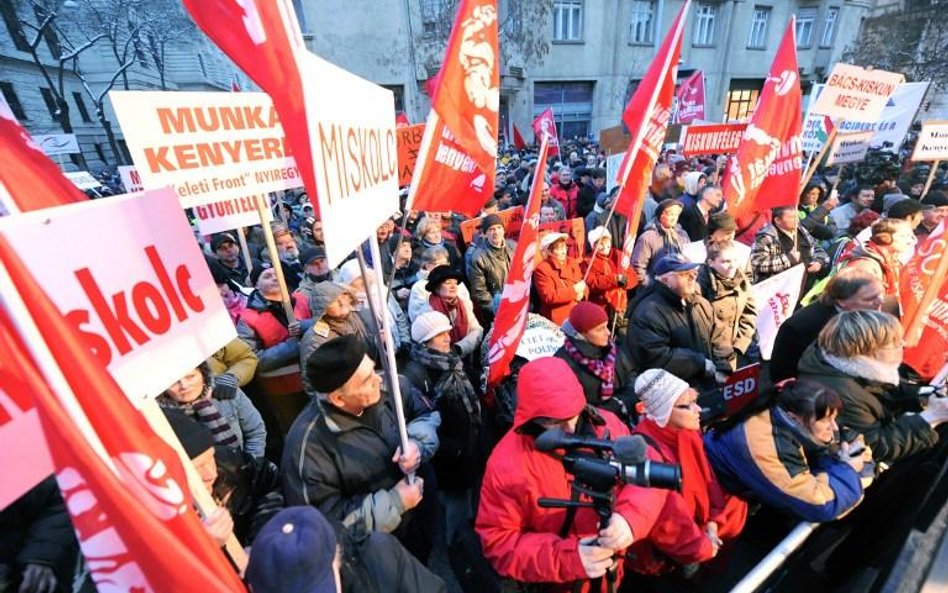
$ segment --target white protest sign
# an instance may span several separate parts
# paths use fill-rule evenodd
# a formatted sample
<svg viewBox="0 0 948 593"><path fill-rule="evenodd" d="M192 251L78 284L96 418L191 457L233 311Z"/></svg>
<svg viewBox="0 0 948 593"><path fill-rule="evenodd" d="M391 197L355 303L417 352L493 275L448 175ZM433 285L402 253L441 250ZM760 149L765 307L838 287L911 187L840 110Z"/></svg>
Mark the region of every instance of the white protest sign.
<svg viewBox="0 0 948 593"><path fill-rule="evenodd" d="M145 190L140 177L135 166L118 166L117 170L119 174L126 193L136 193Z"/></svg>
<svg viewBox="0 0 948 593"><path fill-rule="evenodd" d="M781 324L792 315L800 296L804 274L804 265L800 264L752 286L752 290L758 311L757 326L761 355L763 360L770 360L776 335Z"/></svg>
<svg viewBox="0 0 948 593"><path fill-rule="evenodd" d="M838 133L830 149L826 162L827 166L857 162L861 162L865 158L870 146L870 141L874 133L870 131L845 134Z"/></svg>
<svg viewBox="0 0 948 593"><path fill-rule="evenodd" d="M73 325L132 402L155 396L233 339L236 332L188 223L170 188L34 211L0 219L0 231L69 322ZM71 248L63 248L63 237L69 237Z"/></svg>
<svg viewBox="0 0 948 593"><path fill-rule="evenodd" d="M96 189L102 187L100 182L87 171L78 171L76 172L65 172L64 175L68 179L81 190Z"/></svg>
<svg viewBox="0 0 948 593"><path fill-rule="evenodd" d="M264 93L217 93L113 91L109 94L144 188L153 189L172 185L183 208L212 204L216 205L209 213L246 214L246 198L262 193L299 187L302 181L288 147L280 121L269 97ZM216 227L229 229L242 225L217 221ZM205 233L208 228L199 216L199 224Z"/></svg>
<svg viewBox="0 0 948 593"><path fill-rule="evenodd" d="M888 101L877 121L843 121L840 127L840 133L861 132L870 131L874 133L868 145L872 148L879 148L891 152L897 152L913 122L916 114L929 86L928 82L900 84ZM816 114L809 109L803 124L803 150L810 152L817 152L821 150L832 127L832 119L828 116ZM824 85L815 83L810 98L811 105L821 93Z"/></svg>
<svg viewBox="0 0 948 593"><path fill-rule="evenodd" d="M878 119L889 99L905 78L902 74L878 70L868 70L849 64L837 63L829 77L823 90L810 109L814 113L831 116L835 119L862 121L874 121Z"/></svg>
<svg viewBox="0 0 948 593"><path fill-rule="evenodd" d="M617 178L624 154L620 152L620 153L606 157L606 168L607 172L606 177L606 191L611 191L618 183Z"/></svg>
<svg viewBox="0 0 948 593"><path fill-rule="evenodd" d="M694 263L705 264L707 257L707 251L704 241L697 241L686 244L682 248L682 254ZM734 246L737 256L740 270L747 269L748 264L751 252L751 247L738 241L733 241Z"/></svg>
<svg viewBox="0 0 948 593"><path fill-rule="evenodd" d="M948 121L929 121L923 123L922 128L918 136L911 158L912 161L935 161L948 159Z"/></svg>
<svg viewBox="0 0 948 593"><path fill-rule="evenodd" d="M399 209L397 146L395 130L394 99L392 92L352 74L308 52L302 52L297 56L300 71L304 73L304 98L317 188L320 216L322 221L328 264L334 268L370 236L374 237L377 227Z"/></svg>
<svg viewBox="0 0 948 593"><path fill-rule="evenodd" d="M76 134L47 134L45 135L32 135L32 139L37 146L48 156L55 156L59 155L81 153Z"/></svg>
<svg viewBox="0 0 948 593"><path fill-rule="evenodd" d="M531 314L528 318L527 324L520 342L517 346L516 355L529 361L544 357L551 356L562 346L565 340L565 336L555 324L542 316Z"/></svg>

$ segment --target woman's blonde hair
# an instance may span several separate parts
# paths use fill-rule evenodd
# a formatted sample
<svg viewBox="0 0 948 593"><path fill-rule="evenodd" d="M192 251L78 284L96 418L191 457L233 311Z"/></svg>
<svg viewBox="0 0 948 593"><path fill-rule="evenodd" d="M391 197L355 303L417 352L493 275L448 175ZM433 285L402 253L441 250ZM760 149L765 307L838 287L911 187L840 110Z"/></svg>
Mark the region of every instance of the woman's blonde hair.
<svg viewBox="0 0 948 593"><path fill-rule="evenodd" d="M867 310L841 312L827 323L818 335L818 345L826 353L837 357L850 358L857 356L874 356L877 351L884 348L893 348L902 346L903 330L898 319L893 315L883 312Z"/></svg>
<svg viewBox="0 0 948 593"><path fill-rule="evenodd" d="M441 229L441 221L431 216L423 216L417 223L415 233L415 238L418 240L422 240L427 231L428 227L431 225L437 224L439 229Z"/></svg>

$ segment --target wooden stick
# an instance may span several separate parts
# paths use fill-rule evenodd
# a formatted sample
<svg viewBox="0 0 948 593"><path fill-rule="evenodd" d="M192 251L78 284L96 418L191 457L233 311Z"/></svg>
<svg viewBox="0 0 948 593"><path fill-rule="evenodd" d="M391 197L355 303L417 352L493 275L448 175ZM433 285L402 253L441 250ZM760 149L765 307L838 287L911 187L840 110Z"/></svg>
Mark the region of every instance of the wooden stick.
<svg viewBox="0 0 948 593"><path fill-rule="evenodd" d="M815 159L813 159L812 167L807 171L801 181L800 192L802 192L815 173L826 152L831 146L839 130L845 121L841 119L834 127L820 151Z"/></svg>
<svg viewBox="0 0 948 593"><path fill-rule="evenodd" d="M281 299L288 322L294 322L295 318L286 283L271 227L266 218L265 194L256 194L255 199L256 205L263 229L271 263L276 273L281 293Z"/></svg>
<svg viewBox="0 0 948 593"><path fill-rule="evenodd" d="M941 162L940 160L936 160L933 164L928 176L921 195L922 197L926 196L933 182L933 181Z"/></svg>
<svg viewBox="0 0 948 593"><path fill-rule="evenodd" d="M944 250L941 255L936 270L932 276L913 317L905 328L904 340L907 347L916 347L920 341L925 321L928 316L928 310L942 287L948 268L948 250Z"/></svg>
<svg viewBox="0 0 948 593"><path fill-rule="evenodd" d="M244 227L238 227L237 230L240 246L244 259L248 276L253 269L252 260L246 238Z"/></svg>

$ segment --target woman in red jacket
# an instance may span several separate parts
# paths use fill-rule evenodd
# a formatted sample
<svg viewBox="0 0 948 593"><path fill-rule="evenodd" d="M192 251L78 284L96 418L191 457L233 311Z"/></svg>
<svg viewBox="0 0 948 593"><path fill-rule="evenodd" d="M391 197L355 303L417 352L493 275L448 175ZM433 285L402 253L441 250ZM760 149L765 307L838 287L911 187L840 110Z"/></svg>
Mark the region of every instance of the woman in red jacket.
<svg viewBox="0 0 948 593"><path fill-rule="evenodd" d="M620 263L622 255L621 251L613 248L611 233L603 226L599 226L589 232L588 237L593 253L588 263L590 269L587 280L589 295L589 301L598 304L606 310L609 318L611 328L618 313L620 318L624 316L627 304L627 294L626 290L628 279L621 269Z"/></svg>
<svg viewBox="0 0 948 593"><path fill-rule="evenodd" d="M546 256L533 272L533 283L539 307L538 313L559 325L563 323L576 303L585 297L586 287L578 261L567 257L567 235L562 233L550 233L541 238L541 245Z"/></svg>
<svg viewBox="0 0 948 593"><path fill-rule="evenodd" d="M682 472L682 492L670 494L655 527L646 540L639 540L631 547L635 558L631 569L644 574L659 574L674 569L676 564L685 567L685 572L693 572L699 563L709 560L716 555L724 539L734 539L744 527L747 511L747 504L737 497L724 493L707 460L700 427L700 407L696 402L698 393L683 380L662 369L649 369L638 376L635 387L646 416L632 432L641 435L662 455L664 462L680 464Z"/></svg>

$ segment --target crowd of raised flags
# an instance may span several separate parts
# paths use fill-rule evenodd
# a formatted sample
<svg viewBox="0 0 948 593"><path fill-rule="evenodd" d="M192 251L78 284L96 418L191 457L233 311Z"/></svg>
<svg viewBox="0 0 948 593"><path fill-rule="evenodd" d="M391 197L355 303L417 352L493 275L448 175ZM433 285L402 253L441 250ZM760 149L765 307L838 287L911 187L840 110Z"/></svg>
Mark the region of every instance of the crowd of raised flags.
<svg viewBox="0 0 948 593"><path fill-rule="evenodd" d="M937 132L922 133L916 152L934 164L903 159L895 170L865 178L858 169L823 166L843 119L837 119L818 154L804 155L802 102L792 17L736 151L687 157L664 142L671 122L699 126L704 113L689 97L704 90L700 73L677 85L676 72L691 2L686 0L621 117L631 139L614 179L606 179L606 153L590 139L558 137L552 108L532 121L533 143L513 124L508 139L499 122L500 63L497 0L461 0L441 70L426 86L432 102L410 180L399 193L398 211L366 211L379 228L348 256L325 239L323 225L340 205L320 175L316 106L307 99L306 52L290 2L183 1L195 21L273 100L303 187L279 193L259 226L227 230L181 248L208 268L166 265L160 247L141 245L158 279L136 282L124 292L96 285L91 271L74 271L91 305L69 310L58 297L72 288L40 280L13 229L46 224L41 217L95 206L36 149L18 123L0 116L0 201L10 214L0 225L0 442L31 420L30 448L42 449L39 477L19 463L0 512L1 539L0 590L68 591L75 568L100 590L225 591L443 590L445 583L425 566L438 539L459 555L455 576L472 591L507 580L550 585L550 590L607 590L614 565L647 581L675 572L697 583L716 578L706 566L739 537L752 502L812 523L854 515L854 533L884 493L904 493L922 463L945 458L937 440L948 413L942 385L948 371L947 184ZM617 485L615 514L599 530L589 508L563 526L531 506L536 497L560 495L567 473L532 441L549 427L601 436L645 434L652 460L679 463L685 481L679 493ZM175 383L131 394L119 358L150 353L148 342L193 315L220 316L227 310L227 340L215 334L180 336L181 352L204 354L172 365ZM832 118L827 102L882 111L885 74L843 65L810 111ZM48 249L84 250L64 236ZM172 197L150 190L140 203Z"/></svg>

